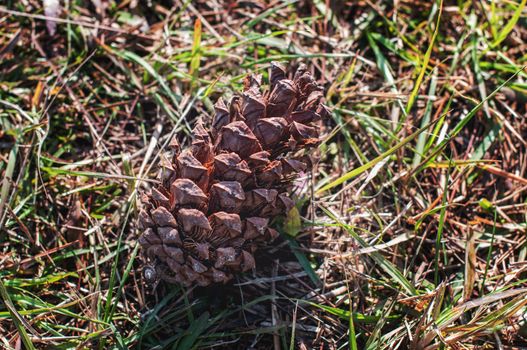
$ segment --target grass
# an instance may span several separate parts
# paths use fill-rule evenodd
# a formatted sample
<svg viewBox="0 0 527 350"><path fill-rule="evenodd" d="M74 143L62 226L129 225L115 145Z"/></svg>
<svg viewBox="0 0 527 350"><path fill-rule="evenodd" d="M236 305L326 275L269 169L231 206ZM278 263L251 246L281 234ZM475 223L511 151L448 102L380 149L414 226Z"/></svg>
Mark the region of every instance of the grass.
<svg viewBox="0 0 527 350"><path fill-rule="evenodd" d="M527 311L526 247L527 217L527 1L401 1L395 2L343 1L143 1L106 2L97 9L93 2L77 0L62 2L55 35L48 32L42 1L3 1L0 10L0 349L99 349L519 349L527 347L525 315ZM314 156L319 159L308 181L309 185L297 198L298 213L278 225L282 238L257 256L257 270L238 276L232 284L205 288L146 283L142 274L144 263L137 241L140 233L135 224L140 195L156 182L157 167L173 134L184 145L189 145L192 127L200 117L209 123L217 97L228 98L241 90L243 77L251 71L265 74L271 60L308 64L325 88L332 119L324 122L325 139Z"/></svg>

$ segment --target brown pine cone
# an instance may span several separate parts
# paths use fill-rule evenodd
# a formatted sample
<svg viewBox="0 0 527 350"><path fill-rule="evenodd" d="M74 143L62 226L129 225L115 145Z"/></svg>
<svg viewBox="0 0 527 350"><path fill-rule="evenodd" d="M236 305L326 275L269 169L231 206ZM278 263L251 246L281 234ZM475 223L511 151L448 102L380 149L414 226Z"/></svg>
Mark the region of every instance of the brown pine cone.
<svg viewBox="0 0 527 350"><path fill-rule="evenodd" d="M285 216L294 205L288 194L295 177L310 166L305 151L319 143L318 121L328 116L327 108L322 104L323 94L322 89L303 65L297 70L292 80L286 78L286 70L277 63L271 63L270 90L262 93L260 76L246 77L243 95L234 97L227 106L220 98L215 107L215 116L210 129L198 124L194 130L194 139L190 148L180 152L177 143L172 143L174 154L171 166L162 173L162 184L143 197L144 209L139 212L139 227L143 232L139 240L147 258L155 268L155 275L169 282L205 286L215 282L228 282L235 273L248 271L256 266L253 255L256 248L275 239L279 233L268 225L274 216Z"/></svg>

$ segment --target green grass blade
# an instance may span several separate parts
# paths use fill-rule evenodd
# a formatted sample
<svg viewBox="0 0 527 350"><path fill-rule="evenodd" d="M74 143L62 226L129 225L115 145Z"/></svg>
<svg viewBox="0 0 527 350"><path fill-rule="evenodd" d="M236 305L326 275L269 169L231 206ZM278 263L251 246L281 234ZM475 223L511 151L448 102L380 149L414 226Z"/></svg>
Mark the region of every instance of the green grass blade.
<svg viewBox="0 0 527 350"><path fill-rule="evenodd" d="M180 343L173 349L180 350L188 350L196 348L196 342L198 338L209 326L209 313L205 312L192 322L185 335L181 339Z"/></svg>
<svg viewBox="0 0 527 350"><path fill-rule="evenodd" d="M424 132L418 136L416 145L415 154L412 163L412 168L417 168L421 161L422 157L425 152L426 140L427 136ZM423 127L429 123L431 118L432 111L433 105L433 100L429 99L427 102L421 125ZM435 96L437 83L436 75L434 74L432 77L430 84L429 93L428 95L431 97Z"/></svg>
<svg viewBox="0 0 527 350"><path fill-rule="evenodd" d="M143 58L132 52L124 50L113 50L112 48L112 52L118 56L129 61L131 61L138 64L144 68L146 72L150 75L158 82L166 96L170 99L174 107L178 107L180 98L174 93L164 78Z"/></svg>
<svg viewBox="0 0 527 350"><path fill-rule="evenodd" d="M122 295L126 283L131 271L140 246L141 245L137 244L136 245L130 256L130 258L126 267L124 273L122 277L115 297L115 301L110 311L108 319L111 319L114 313L118 303Z"/></svg>
<svg viewBox="0 0 527 350"><path fill-rule="evenodd" d="M377 66L386 81L391 87L392 92L399 94L399 91L395 82L392 72L393 71L389 64L389 62L380 49L372 35L368 32L367 35L368 41L376 57ZM407 116L406 110L402 104L401 100L396 100L399 106L405 117Z"/></svg>
<svg viewBox="0 0 527 350"><path fill-rule="evenodd" d="M288 6L297 2L299 1L297 0L289 0L277 6L272 6L268 9L255 17L248 22L247 25L248 28L251 28L273 14Z"/></svg>
<svg viewBox="0 0 527 350"><path fill-rule="evenodd" d="M495 40L491 45L493 48L498 46L503 40L505 40L512 30L515 28L516 24L520 18L523 10L527 4L527 0L522 0L520 4L519 3L512 17L507 23L506 25L498 35L498 36Z"/></svg>
<svg viewBox="0 0 527 350"><path fill-rule="evenodd" d="M416 99L427 68L430 60L431 54L433 50L435 41L440 27L440 21L442 13L443 7L443 0L440 0L439 7L439 12L437 18L436 25L428 48L425 54L423 61L422 66L417 79L414 85L414 87L410 95L405 109L407 114L410 112Z"/></svg>
<svg viewBox="0 0 527 350"><path fill-rule="evenodd" d="M356 333L355 329L354 320L352 309L352 304L350 301L350 308L349 315L350 313L349 322L349 338L348 336L349 342L349 348L352 350L356 350L358 349L357 344Z"/></svg>
<svg viewBox="0 0 527 350"><path fill-rule="evenodd" d="M0 232L2 229L4 220L6 212L4 212L5 208L9 205L8 201L9 191L11 187L12 178L15 167L17 156L18 147L16 143L12 148L9 154L9 157L3 181L2 182L2 187L0 193Z"/></svg>
<svg viewBox="0 0 527 350"><path fill-rule="evenodd" d="M521 67L523 68L517 71L490 94L487 97L487 98L479 102L476 106L472 108L462 120L458 122L448 137L432 150L432 155L430 155L416 172L419 172L425 167L432 162L435 158L446 146L469 122L484 105L487 101L495 96L503 87L508 85L525 67Z"/></svg>
<svg viewBox="0 0 527 350"><path fill-rule="evenodd" d="M18 314L13 304L6 288L2 280L0 278L0 296L4 304L8 310L15 325L18 331L22 341L25 347L29 350L33 350L35 348L25 328L32 330L31 326L24 320L22 316ZM37 333L33 329L32 333Z"/></svg>
<svg viewBox="0 0 527 350"><path fill-rule="evenodd" d="M436 120L417 130L417 131L403 139L403 140L388 150L367 163L347 173L335 180L319 189L316 193L319 194L337 186L347 181L371 168L406 145L413 140L419 135L426 130L432 125L435 124Z"/></svg>
<svg viewBox="0 0 527 350"><path fill-rule="evenodd" d="M298 261L314 284L317 286L321 285L320 279L316 273L313 269L310 262L300 249L299 244L291 237L286 234L281 235L286 238L291 248L291 249Z"/></svg>
<svg viewBox="0 0 527 350"><path fill-rule="evenodd" d="M335 307L319 304L314 302L306 301L302 301L312 306L316 307L333 315L338 317L343 320L349 320L351 314L354 322L368 324L374 324L383 316L377 316L365 315L361 313L352 312ZM396 320L400 319L400 316L396 315L392 315L388 316L388 320Z"/></svg>

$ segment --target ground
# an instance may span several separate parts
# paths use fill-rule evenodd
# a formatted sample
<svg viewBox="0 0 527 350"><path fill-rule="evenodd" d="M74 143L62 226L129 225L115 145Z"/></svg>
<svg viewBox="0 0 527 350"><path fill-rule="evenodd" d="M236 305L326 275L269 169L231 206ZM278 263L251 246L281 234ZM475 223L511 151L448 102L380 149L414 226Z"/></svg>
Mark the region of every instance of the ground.
<svg viewBox="0 0 527 350"><path fill-rule="evenodd" d="M0 9L0 347L16 349L519 349L527 347L525 316L527 309L527 69L527 0L457 1L218 0L206 1L3 0ZM314 169L299 180L305 190L294 196L300 216L275 222L281 238L258 253L256 270L237 276L234 282L205 288L146 282L143 273L145 262L137 240L140 234L136 222L141 196L157 177L159 160L173 134L184 147L192 140L191 130L198 120L210 123L215 99L240 93L245 75L260 72L267 80L270 61L279 61L293 69L304 62L323 86L331 115L322 125L324 140L312 154Z"/></svg>

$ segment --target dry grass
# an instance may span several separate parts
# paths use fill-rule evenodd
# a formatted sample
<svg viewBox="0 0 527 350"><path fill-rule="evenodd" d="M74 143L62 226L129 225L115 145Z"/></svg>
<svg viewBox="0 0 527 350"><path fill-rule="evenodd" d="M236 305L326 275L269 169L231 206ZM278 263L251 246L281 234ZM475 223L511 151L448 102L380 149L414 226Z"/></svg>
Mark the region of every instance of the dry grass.
<svg viewBox="0 0 527 350"><path fill-rule="evenodd" d="M219 349L527 349L525 314L527 310L526 246L527 214L527 1L460 1L248 1L68 1L59 13L56 33L50 36L41 0L7 1L0 8L0 337L0 347L62 349ZM135 222L139 193L151 185L168 139L175 134L184 146L197 117L209 122L214 99L240 91L242 78L251 71L266 73L270 61L308 62L324 86L333 117L325 124L326 139L314 156L320 160L297 199L303 225L276 223L283 237L257 257L257 269L222 287L183 289L174 285L144 283Z"/></svg>

